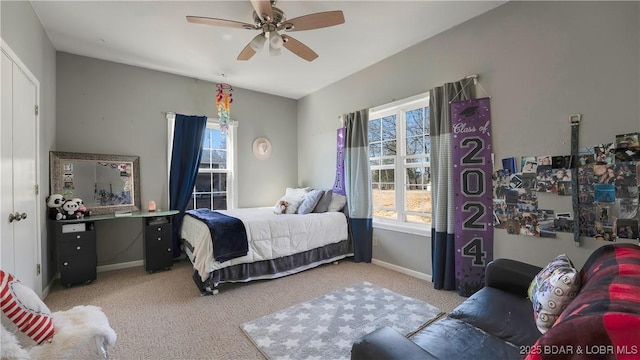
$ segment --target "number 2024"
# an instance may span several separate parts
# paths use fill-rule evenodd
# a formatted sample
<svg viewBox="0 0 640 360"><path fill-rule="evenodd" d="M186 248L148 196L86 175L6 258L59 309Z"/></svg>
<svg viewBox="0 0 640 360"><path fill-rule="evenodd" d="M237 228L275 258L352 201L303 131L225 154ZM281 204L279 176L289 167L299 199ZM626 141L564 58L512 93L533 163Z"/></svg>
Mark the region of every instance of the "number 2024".
<svg viewBox="0 0 640 360"><path fill-rule="evenodd" d="M467 197L479 197L485 195L486 191L484 180L486 175L481 169L463 169L461 176L462 192ZM473 201L468 201L463 204L463 213L471 213L463 223L463 230L486 230L486 224L478 221L488 212L485 205L479 202ZM484 140L477 137L470 137L462 140L461 147L470 148L467 154L461 159L461 166L470 165L485 164L485 158L476 156L484 147ZM462 247L462 256L473 258L472 264L475 266L485 266L485 261L486 253L483 249L482 238L475 237Z"/></svg>

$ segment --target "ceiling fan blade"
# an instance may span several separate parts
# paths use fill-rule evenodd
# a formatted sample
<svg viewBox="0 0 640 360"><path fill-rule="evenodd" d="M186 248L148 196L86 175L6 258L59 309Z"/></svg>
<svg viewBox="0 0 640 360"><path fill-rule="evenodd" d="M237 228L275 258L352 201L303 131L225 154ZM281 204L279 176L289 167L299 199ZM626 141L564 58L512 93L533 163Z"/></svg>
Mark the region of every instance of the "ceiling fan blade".
<svg viewBox="0 0 640 360"><path fill-rule="evenodd" d="M308 47L299 41L287 35L282 35L283 40L284 42L283 46L298 56L310 62L314 60L318 57L318 54Z"/></svg>
<svg viewBox="0 0 640 360"><path fill-rule="evenodd" d="M341 24L345 22L344 16L342 11L338 10L336 11L332 11L316 13L302 16L288 20L283 23L282 28L287 31L298 31L315 29L333 26Z"/></svg>
<svg viewBox="0 0 640 360"><path fill-rule="evenodd" d="M252 43L250 43L245 46L245 47L240 53L237 58L237 60L241 60L245 61L250 59L252 56L256 54L256 51L252 49L251 44Z"/></svg>
<svg viewBox="0 0 640 360"><path fill-rule="evenodd" d="M252 30L257 29L254 25L242 22L235 21L222 19L204 17L196 16L187 16L187 21L191 23L203 24L208 25L236 28Z"/></svg>
<svg viewBox="0 0 640 360"><path fill-rule="evenodd" d="M251 3L256 13L261 20L266 21L265 16L269 18L269 19L273 19L273 13L272 9L271 2L270 0L251 0Z"/></svg>

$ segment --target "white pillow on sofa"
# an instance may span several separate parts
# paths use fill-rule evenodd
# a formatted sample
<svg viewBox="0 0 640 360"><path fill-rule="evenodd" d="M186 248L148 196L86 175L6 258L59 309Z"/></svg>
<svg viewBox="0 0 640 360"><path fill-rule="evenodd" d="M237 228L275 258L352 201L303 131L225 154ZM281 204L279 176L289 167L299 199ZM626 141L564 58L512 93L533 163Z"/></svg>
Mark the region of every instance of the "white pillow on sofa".
<svg viewBox="0 0 640 360"><path fill-rule="evenodd" d="M532 302L536 325L539 331L543 334L551 328L562 312L576 296L580 289L580 275L578 270L574 268L572 263L566 254L561 254L540 271L533 280L528 290L528 294L529 298Z"/></svg>

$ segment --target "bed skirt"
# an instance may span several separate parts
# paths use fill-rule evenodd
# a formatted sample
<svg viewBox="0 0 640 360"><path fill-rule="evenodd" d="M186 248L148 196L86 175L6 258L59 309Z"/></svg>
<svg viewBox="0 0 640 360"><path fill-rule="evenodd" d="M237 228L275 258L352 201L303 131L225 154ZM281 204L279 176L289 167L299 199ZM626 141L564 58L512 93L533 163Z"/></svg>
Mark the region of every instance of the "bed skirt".
<svg viewBox="0 0 640 360"><path fill-rule="evenodd" d="M273 279L293 274L325 264L330 263L348 257L353 256L353 249L351 241L347 240L342 241L306 251L274 259L234 265L216 270L209 274L209 277L203 282L197 270L194 270L193 279L202 294L212 294L219 284L223 283L238 282L247 282L255 280L269 279ZM188 241L184 241L185 252L193 264L193 257L192 248Z"/></svg>

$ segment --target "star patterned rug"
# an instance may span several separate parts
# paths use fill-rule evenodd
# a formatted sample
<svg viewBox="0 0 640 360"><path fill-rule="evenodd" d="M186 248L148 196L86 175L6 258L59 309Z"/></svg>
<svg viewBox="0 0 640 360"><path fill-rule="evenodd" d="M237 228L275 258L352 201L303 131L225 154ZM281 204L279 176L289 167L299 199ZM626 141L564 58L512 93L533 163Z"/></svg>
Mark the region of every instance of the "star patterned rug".
<svg viewBox="0 0 640 360"><path fill-rule="evenodd" d="M367 282L363 282L290 307L277 312L242 324L241 328L267 358L273 360L297 360L310 359L327 360L350 359L350 353L353 342L360 337L384 326L389 326L403 334L409 335L435 321L445 313L434 306L420 300L399 294Z"/></svg>

